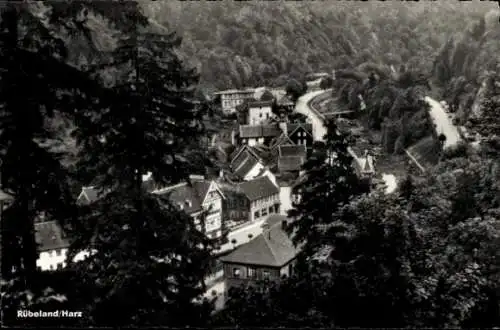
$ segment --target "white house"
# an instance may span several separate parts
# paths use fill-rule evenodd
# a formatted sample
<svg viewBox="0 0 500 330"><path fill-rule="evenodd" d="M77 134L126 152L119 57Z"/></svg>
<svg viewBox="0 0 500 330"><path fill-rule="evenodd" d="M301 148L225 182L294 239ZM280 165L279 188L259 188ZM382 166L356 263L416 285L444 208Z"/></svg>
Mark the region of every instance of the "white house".
<svg viewBox="0 0 500 330"><path fill-rule="evenodd" d="M248 101L247 123L250 125L260 125L268 122L273 116L272 110L272 106L273 102L271 101Z"/></svg>
<svg viewBox="0 0 500 330"><path fill-rule="evenodd" d="M213 94L216 95L220 95L222 111L226 114L230 114L236 112L236 107L241 104L242 104L248 99L252 99L254 95L255 90L250 88L242 90L231 89L231 90L221 91Z"/></svg>
<svg viewBox="0 0 500 330"><path fill-rule="evenodd" d="M168 194L171 203L194 218L198 229L205 232L208 238L219 238L222 234L222 200L225 198L224 195L215 182L206 180L203 176L190 176L190 184L186 182L175 185L154 191L155 194ZM201 217L204 213L206 215L204 228L202 228Z"/></svg>
<svg viewBox="0 0 500 330"><path fill-rule="evenodd" d="M38 268L44 271L56 270L66 267L66 260L70 243L68 238L56 221L50 220L52 221L46 221L35 223L35 234L39 252L39 256L36 262ZM76 262L81 261L92 253L89 251L81 251L74 257L73 261Z"/></svg>
<svg viewBox="0 0 500 330"><path fill-rule="evenodd" d="M239 135L238 133L240 143L244 145L254 146L263 144L268 145L270 142L281 134L281 131L278 125L271 124L269 125L256 125L258 126L250 125L240 125L239 128Z"/></svg>

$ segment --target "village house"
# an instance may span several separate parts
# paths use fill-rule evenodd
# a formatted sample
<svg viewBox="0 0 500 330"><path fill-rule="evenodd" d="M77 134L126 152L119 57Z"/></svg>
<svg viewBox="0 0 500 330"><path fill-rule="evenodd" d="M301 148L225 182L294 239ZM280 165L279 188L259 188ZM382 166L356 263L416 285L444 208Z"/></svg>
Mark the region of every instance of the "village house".
<svg viewBox="0 0 500 330"><path fill-rule="evenodd" d="M282 113L284 117L287 114L292 112L294 108L295 104L294 103L288 95L282 95L281 97L277 99L276 105L278 109L278 112Z"/></svg>
<svg viewBox="0 0 500 330"><path fill-rule="evenodd" d="M158 189L152 180L151 173L143 176L143 187L149 192L162 195L168 194L171 203L194 218L199 230L203 230L209 238L219 238L222 234L222 202L224 195L217 185L215 181L206 180L203 176L191 175L189 178L190 183L184 182L164 188ZM90 187L83 187L81 192L77 199L77 203L82 204L91 204L100 198L99 191L96 187ZM206 216L205 221L205 228L201 228L201 215L205 213Z"/></svg>
<svg viewBox="0 0 500 330"><path fill-rule="evenodd" d="M256 126L250 125L240 125L239 130L238 138L239 144L246 144L250 146L254 146L260 144L268 145L272 140L280 135L281 131L279 127L275 124L270 124L266 125L260 125Z"/></svg>
<svg viewBox="0 0 500 330"><path fill-rule="evenodd" d="M272 111L273 102L271 99L267 101L249 101L247 107L247 114L246 123L250 125L261 125L269 122L274 115Z"/></svg>
<svg viewBox="0 0 500 330"><path fill-rule="evenodd" d="M366 151L365 149L363 157L358 157L355 159L356 163L355 164L355 168L356 172L360 178L371 178L375 175L374 158L371 153L367 150Z"/></svg>
<svg viewBox="0 0 500 330"><path fill-rule="evenodd" d="M244 182L239 184L240 189L247 199L249 204L249 221L251 222L265 219L270 214L275 214L280 213L280 208L279 189L268 176L262 176L252 180Z"/></svg>
<svg viewBox="0 0 500 330"><path fill-rule="evenodd" d="M260 176L269 162L271 156L269 148L261 145L251 146L243 145L231 155L231 160L230 167L235 178L234 179L238 181L247 181Z"/></svg>
<svg viewBox="0 0 500 330"><path fill-rule="evenodd" d="M302 170L302 166L305 162L307 157L307 149L305 145L298 145L291 144L287 145L279 145L277 148L278 157L278 161L277 165L279 173L290 172L299 175Z"/></svg>
<svg viewBox="0 0 500 330"><path fill-rule="evenodd" d="M276 281L282 278L293 274L297 256L300 251L293 243L285 231L286 226L288 223L286 216L276 215L272 215L267 218L262 234L247 243L242 245L227 255L221 258L224 270L225 294L226 298L229 290L234 287L249 286L255 285L260 281Z"/></svg>
<svg viewBox="0 0 500 330"><path fill-rule="evenodd" d="M248 89L240 90L235 89L217 92L213 94L216 96L220 96L221 102L221 107L224 114L231 114L236 112L236 107L244 103L248 99L252 99L256 90L249 88Z"/></svg>
<svg viewBox="0 0 500 330"><path fill-rule="evenodd" d="M186 182L181 183L168 187L153 191L154 194L167 195L172 205L184 211L194 219L198 229L206 233L207 237L213 239L222 237L222 202L225 197L215 181L206 180L203 176L196 176L192 175L190 178L190 183ZM202 229L201 217L205 214L205 227Z"/></svg>
<svg viewBox="0 0 500 330"><path fill-rule="evenodd" d="M243 224L261 220L269 214L279 213L281 208L281 203L279 195L279 189L274 174L267 169L265 169L258 178L248 181L234 184L224 183L219 184L225 196L223 211L223 218L228 228Z"/></svg>
<svg viewBox="0 0 500 330"><path fill-rule="evenodd" d="M43 271L59 270L66 267L66 262L70 240L57 222L53 220L48 221L35 222L35 237L38 247L39 256L36 262L37 268ZM77 253L73 260L75 262L81 261L91 254L87 251L83 251L78 253Z"/></svg>
<svg viewBox="0 0 500 330"><path fill-rule="evenodd" d="M295 123L285 122L281 121L279 126L284 135L285 135L295 144L300 145L304 145L307 147L312 147L313 141L314 141L312 131L312 124L308 123L301 123L299 122Z"/></svg>

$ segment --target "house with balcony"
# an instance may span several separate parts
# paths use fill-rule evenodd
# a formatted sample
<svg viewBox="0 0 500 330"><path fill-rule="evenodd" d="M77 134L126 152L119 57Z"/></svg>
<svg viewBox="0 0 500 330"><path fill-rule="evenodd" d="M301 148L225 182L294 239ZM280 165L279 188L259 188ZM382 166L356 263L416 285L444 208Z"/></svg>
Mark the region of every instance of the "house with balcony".
<svg viewBox="0 0 500 330"><path fill-rule="evenodd" d="M194 219L198 230L205 232L208 238L216 239L222 237L222 204L225 197L223 193L219 188L215 181L206 180L203 176L190 176L190 182L185 182L153 191L154 194L163 195L168 196L170 202L180 210L184 211ZM205 215L204 228L201 220L203 215Z"/></svg>
<svg viewBox="0 0 500 330"><path fill-rule="evenodd" d="M220 97L221 103L221 107L224 114L231 114L236 112L236 107L242 104L249 99L253 99L254 97L255 90L251 88L241 90L235 89L221 91L213 94L215 95L213 96Z"/></svg>
<svg viewBox="0 0 500 330"><path fill-rule="evenodd" d="M251 286L263 281L278 281L284 277L289 276L293 274L297 256L301 249L295 246L285 231L288 221L285 216L277 215L271 215L267 219L264 225L262 234L249 241L249 242L240 246L227 255L221 258L223 264L225 288L225 297L232 287Z"/></svg>

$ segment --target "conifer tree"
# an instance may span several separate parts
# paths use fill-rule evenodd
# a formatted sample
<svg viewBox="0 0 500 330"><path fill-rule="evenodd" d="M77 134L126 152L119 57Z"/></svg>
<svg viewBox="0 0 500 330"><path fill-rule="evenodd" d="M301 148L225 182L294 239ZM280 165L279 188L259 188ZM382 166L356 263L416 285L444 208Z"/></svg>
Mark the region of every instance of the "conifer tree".
<svg viewBox="0 0 500 330"><path fill-rule="evenodd" d="M79 97L75 97L75 90L93 89L95 85L87 76L65 63L66 49L64 42L54 32L54 27L46 24L36 14L35 3L12 2L3 5L1 9L0 54L0 145L2 157L1 171L3 188L13 196L13 204L3 213L1 226L2 242L2 291L7 293L3 296L2 306L4 322L10 323L21 304L33 303L43 295L44 283L40 278L37 270L38 248L35 238L34 222L40 219L56 220L64 227L70 225L75 209L68 185L67 172L61 162L64 153L52 151L51 143L56 137L46 126L56 112L71 110L79 106L88 106Z"/></svg>
<svg viewBox="0 0 500 330"><path fill-rule="evenodd" d="M140 26L139 21L127 33L113 54L114 62L98 69L112 68L120 74L108 83L115 97L98 100L101 109L78 113L78 140L82 147L79 166L83 175L102 191L99 200L87 207L78 230L83 233L71 249L75 251L92 247L96 252L84 261L72 266L78 275L78 282L88 283L80 287L80 293L88 297L85 308L90 316L89 324L104 325L166 325L170 326L201 325L210 313L209 303L202 302L203 284L210 262L212 243L196 227L192 218L171 205L167 198L143 190L142 175L151 172L155 183L161 187L186 180L193 167L200 164L197 150L202 133L201 114L192 102L197 76L193 70L187 70L174 52L180 41L174 34L162 35L150 32L147 26Z"/></svg>
<svg viewBox="0 0 500 330"><path fill-rule="evenodd" d="M331 121L327 123L327 133L323 142L315 142L312 155L306 162L303 167L306 172L304 181L295 188L301 197L299 203L295 203L289 212L289 216L296 220L290 227L289 231L293 233L294 244L301 244L306 243L305 251L307 255L321 243L319 226L330 224L335 221L334 214L342 204L348 202L350 198L360 192L360 184L353 167L353 157L348 153L347 136L337 130L336 124Z"/></svg>

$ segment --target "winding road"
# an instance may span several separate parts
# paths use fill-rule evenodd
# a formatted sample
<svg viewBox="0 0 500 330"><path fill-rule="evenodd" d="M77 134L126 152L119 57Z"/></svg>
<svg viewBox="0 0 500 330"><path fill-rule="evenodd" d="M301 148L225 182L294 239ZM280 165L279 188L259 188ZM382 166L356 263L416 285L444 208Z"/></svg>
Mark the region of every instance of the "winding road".
<svg viewBox="0 0 500 330"><path fill-rule="evenodd" d="M325 117L317 111L311 108L310 105L311 101L316 97L324 93L331 93L331 89L323 90L310 92L305 94L297 100L295 111L304 115L308 117L313 127L313 137L315 141L322 141L326 134L327 130L324 124ZM386 187L386 193L391 193L395 191L397 187L397 182L396 177L392 174L382 173L382 179L385 183ZM358 158L350 147L348 150L355 160L358 161Z"/></svg>
<svg viewBox="0 0 500 330"><path fill-rule="evenodd" d="M453 123L452 120L439 102L427 96L423 99L430 105L430 114L433 122L436 126L436 130L437 134L444 134L446 137L443 148L448 148L453 146L457 144L461 139L458 129Z"/></svg>

